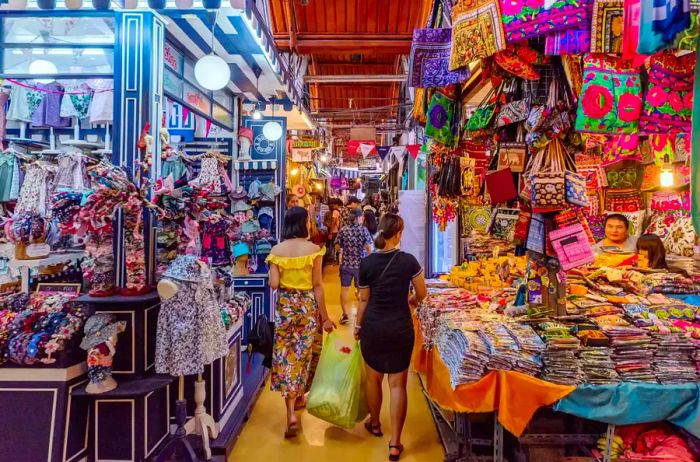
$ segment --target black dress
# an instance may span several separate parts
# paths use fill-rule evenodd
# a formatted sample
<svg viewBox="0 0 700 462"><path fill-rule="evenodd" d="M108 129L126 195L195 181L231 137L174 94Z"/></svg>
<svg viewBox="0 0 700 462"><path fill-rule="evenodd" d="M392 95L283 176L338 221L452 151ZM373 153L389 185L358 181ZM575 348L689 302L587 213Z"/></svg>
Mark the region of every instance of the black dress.
<svg viewBox="0 0 700 462"><path fill-rule="evenodd" d="M365 361L374 371L391 374L402 372L409 368L414 342L413 322L408 301L409 288L412 279L421 274L422 268L413 255L395 249L387 252L376 252L363 259L360 266L359 283L360 288L370 288L370 296L360 332L360 342L362 354Z"/></svg>

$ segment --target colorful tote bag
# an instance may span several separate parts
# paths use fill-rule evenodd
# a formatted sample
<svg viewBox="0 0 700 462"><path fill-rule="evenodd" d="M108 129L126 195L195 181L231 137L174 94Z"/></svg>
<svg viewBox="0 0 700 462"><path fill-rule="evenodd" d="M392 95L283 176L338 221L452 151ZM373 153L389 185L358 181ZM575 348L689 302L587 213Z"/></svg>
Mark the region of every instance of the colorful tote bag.
<svg viewBox="0 0 700 462"><path fill-rule="evenodd" d="M498 169L510 168L511 172L522 173L525 167L525 162L527 154L527 145L523 142L519 142L503 142L499 143L498 152Z"/></svg>
<svg viewBox="0 0 700 462"><path fill-rule="evenodd" d="M561 142L557 139L555 139L537 153L534 159L530 170L531 202L533 212L538 213L542 213L561 210L566 208L566 184L565 163L560 151L561 147Z"/></svg>
<svg viewBox="0 0 700 462"><path fill-rule="evenodd" d="M563 55L582 54L591 52L591 30L590 19L580 25L574 28L557 31L548 34L545 40L545 54L558 56Z"/></svg>
<svg viewBox="0 0 700 462"><path fill-rule="evenodd" d="M639 190L635 189L629 189L625 190L607 190L605 194L605 210L609 212L635 212L642 209L642 199Z"/></svg>
<svg viewBox="0 0 700 462"><path fill-rule="evenodd" d="M664 52L650 57L648 88L645 96L640 128L644 133L651 134L690 133L691 129L691 121L693 106L693 75L697 56L693 53L687 54L679 58L673 52Z"/></svg>
<svg viewBox="0 0 700 462"><path fill-rule="evenodd" d="M428 109L427 120L425 132L426 136L446 146L451 146L455 144L456 138L456 129L454 125L455 102L446 95L437 90L433 96Z"/></svg>
<svg viewBox="0 0 700 462"><path fill-rule="evenodd" d="M601 166L608 167L623 161L633 161L638 162L643 160L639 148L639 137L636 135L614 135L609 137L607 142L602 147L603 157Z"/></svg>
<svg viewBox="0 0 700 462"><path fill-rule="evenodd" d="M593 54L585 56L584 67L584 77L582 93L579 101L576 122L576 130L586 132L616 134L632 134L638 131L642 105L641 96L642 91L640 74L638 69L628 66L626 62L619 58Z"/></svg>
<svg viewBox="0 0 700 462"><path fill-rule="evenodd" d="M566 199L568 203L584 207L588 206L588 198L586 192L586 180L584 176L578 173L569 170L565 172L565 183Z"/></svg>
<svg viewBox="0 0 700 462"><path fill-rule="evenodd" d="M561 0L554 2L542 0L500 0L502 17L507 42L514 43L530 38L545 35L551 32L571 28L585 22L589 18L588 0L577 1L573 0Z"/></svg>
<svg viewBox="0 0 700 462"><path fill-rule="evenodd" d="M510 242L513 240L516 226L520 215L520 210L513 208L495 208L491 226L491 234L496 238Z"/></svg>
<svg viewBox="0 0 700 462"><path fill-rule="evenodd" d="M548 237L559 261L561 268L566 271L591 263L595 260L594 254L582 224L577 224L564 227L550 232Z"/></svg>
<svg viewBox="0 0 700 462"><path fill-rule="evenodd" d="M468 67L454 71L448 70L452 43L452 28L425 28L414 30L409 65L409 86L421 88L441 88L451 84L457 84L467 81L471 74Z"/></svg>
<svg viewBox="0 0 700 462"><path fill-rule="evenodd" d="M461 207L462 215L462 235L469 235L473 231L486 233L491 222L492 216L492 207L487 205L478 206L466 205L463 203Z"/></svg>
<svg viewBox="0 0 700 462"><path fill-rule="evenodd" d="M619 54L622 50L624 23L623 10L624 12L624 0L595 0L593 6L591 30L591 53L608 53Z"/></svg>
<svg viewBox="0 0 700 462"><path fill-rule="evenodd" d="M449 70L456 70L467 66L473 61L491 56L497 52L505 49L505 34L500 19L501 15L498 0L460 0L458 4L453 7L452 18L452 44Z"/></svg>
<svg viewBox="0 0 700 462"><path fill-rule="evenodd" d="M530 220L528 232L528 236L526 242L526 248L531 251L541 254L544 254L546 249L546 234L545 219L543 215L533 213Z"/></svg>

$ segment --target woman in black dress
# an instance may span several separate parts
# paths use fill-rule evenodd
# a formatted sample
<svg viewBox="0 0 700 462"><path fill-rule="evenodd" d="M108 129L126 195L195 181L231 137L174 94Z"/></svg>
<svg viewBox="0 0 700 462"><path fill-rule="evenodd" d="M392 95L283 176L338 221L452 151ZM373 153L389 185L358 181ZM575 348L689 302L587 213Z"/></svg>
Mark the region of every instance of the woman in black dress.
<svg viewBox="0 0 700 462"><path fill-rule="evenodd" d="M397 461L403 451L401 435L407 412L407 398L406 383L414 342L413 322L410 308L426 297L426 287L422 268L413 255L400 251L399 246L404 225L402 218L394 214L386 214L381 218L375 240L376 251L361 261L359 277L360 300L355 329L355 337L360 340L362 354L366 364L367 374L366 390L371 415L365 426L368 431L378 437L382 436L380 417L383 377L387 374L391 392L390 407L392 434L389 446L389 460ZM412 283L414 291L409 299L409 289Z"/></svg>

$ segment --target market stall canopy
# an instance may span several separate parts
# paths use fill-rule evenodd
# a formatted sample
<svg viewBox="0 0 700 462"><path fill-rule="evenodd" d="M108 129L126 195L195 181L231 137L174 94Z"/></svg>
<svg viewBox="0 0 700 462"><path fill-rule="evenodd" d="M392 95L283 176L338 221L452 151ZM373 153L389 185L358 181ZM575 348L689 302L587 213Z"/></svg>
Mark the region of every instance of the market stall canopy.
<svg viewBox="0 0 700 462"><path fill-rule="evenodd" d="M309 85L311 113L321 124L345 122L371 122L400 121L406 92L401 91L406 79L403 57L409 55L413 30L425 23L431 4L427 1L410 1L380 0L373 2L350 0L324 2L316 0L305 2L285 0L270 0L270 21L275 40L279 49L310 57L306 81Z"/></svg>
<svg viewBox="0 0 700 462"><path fill-rule="evenodd" d="M221 7L218 12L215 30L214 52L228 63L231 69L231 81L228 87L247 102L263 102L270 103L273 97L279 107L301 103L301 83L296 82L289 69L289 64L285 57L281 56L270 41L266 40L266 31L254 14L247 14L244 10L227 7ZM172 37L198 58L211 52L211 33L215 13L204 10L164 10L163 14L170 18L167 28ZM256 70L260 70L260 77L256 79Z"/></svg>

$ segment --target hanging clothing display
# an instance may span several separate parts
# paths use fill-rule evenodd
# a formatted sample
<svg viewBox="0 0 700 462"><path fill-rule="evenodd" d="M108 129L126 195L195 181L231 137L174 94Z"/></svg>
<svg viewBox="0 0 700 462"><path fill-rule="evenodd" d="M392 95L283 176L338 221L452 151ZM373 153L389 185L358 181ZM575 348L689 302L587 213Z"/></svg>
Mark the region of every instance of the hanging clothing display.
<svg viewBox="0 0 700 462"><path fill-rule="evenodd" d="M46 216L49 187L49 183L53 175L48 166L39 162L35 162L27 167L27 172L21 187L15 211Z"/></svg>
<svg viewBox="0 0 700 462"><path fill-rule="evenodd" d="M90 106L89 113L90 123L97 124L112 123L114 115L114 83L112 79L92 79L86 83L94 92Z"/></svg>
<svg viewBox="0 0 700 462"><path fill-rule="evenodd" d="M11 152L6 152L4 153L0 153L0 202L6 202L18 199L17 198L19 193L19 166L15 155Z"/></svg>
<svg viewBox="0 0 700 462"><path fill-rule="evenodd" d="M225 331L216 300L216 293L213 286L211 270L194 255L185 255L179 257L171 263L163 277L176 285L178 289L175 295L169 299L162 299L158 322L156 345L156 372L169 374L175 376L191 375L204 372L204 366L227 354L228 348Z"/></svg>
<svg viewBox="0 0 700 462"><path fill-rule="evenodd" d="M64 84L64 89L65 93L61 101L60 114L63 117L75 117L81 120L87 118L90 112L90 106L92 99L92 93L88 84L82 81L71 81Z"/></svg>
<svg viewBox="0 0 700 462"><path fill-rule="evenodd" d="M14 120L24 122L32 122L32 116L38 107L46 93L15 83L11 85L10 104L7 115L7 120ZM26 85L32 85L29 80Z"/></svg>
<svg viewBox="0 0 700 462"><path fill-rule="evenodd" d="M88 188L89 182L86 170L86 162L85 158L79 150L71 149L70 151L60 154L57 159L58 168L56 174L54 182L54 189L65 188L73 190L81 191Z"/></svg>
<svg viewBox="0 0 700 462"><path fill-rule="evenodd" d="M36 84L36 88L44 95L41 101L32 115L32 126L37 127L41 127L64 128L70 126L70 119L65 117L61 117L60 112L62 98L65 99L63 93L63 86L56 82L46 84Z"/></svg>
<svg viewBox="0 0 700 462"><path fill-rule="evenodd" d="M7 92L5 88L0 86L0 141L5 139L6 135L7 115L5 110L9 99L9 89Z"/></svg>

